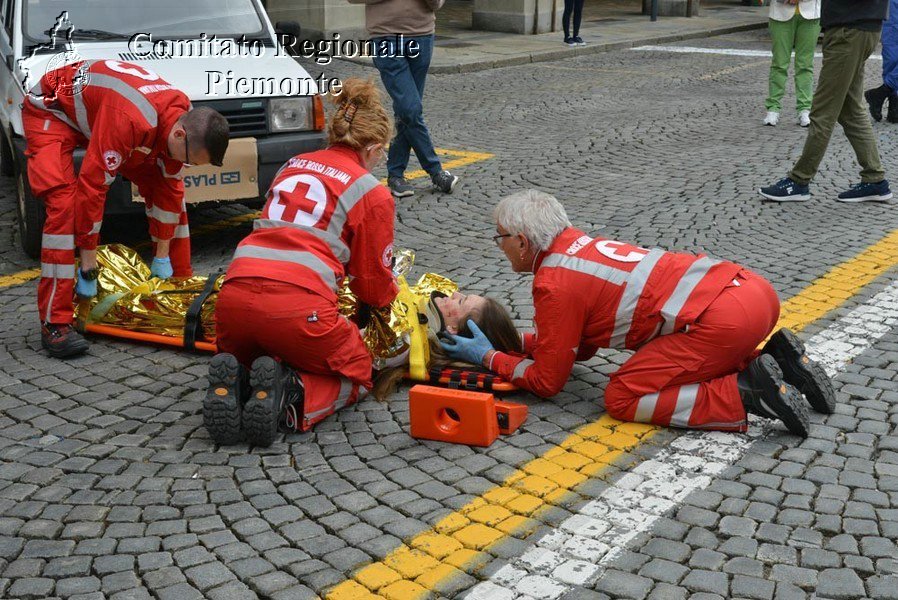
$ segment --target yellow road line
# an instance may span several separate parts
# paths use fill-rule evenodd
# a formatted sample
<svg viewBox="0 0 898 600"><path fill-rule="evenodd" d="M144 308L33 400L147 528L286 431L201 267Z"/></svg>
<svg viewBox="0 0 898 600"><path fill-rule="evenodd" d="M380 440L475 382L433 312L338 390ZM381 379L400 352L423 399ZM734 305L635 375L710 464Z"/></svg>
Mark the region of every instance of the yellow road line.
<svg viewBox="0 0 898 600"><path fill-rule="evenodd" d="M490 153L441 149L436 149L438 155L442 157L449 157L443 163L444 168L452 169L487 160L495 156ZM254 220L259 217L259 211L249 213L227 218L211 223L191 228L191 236L213 233ZM36 269L28 269L4 276L0 276L0 290L26 283L40 277L40 268ZM427 177L427 173L422 170L415 170L406 174L406 179L412 180ZM137 245L138 249L146 247L146 243ZM386 183L386 179L381 182Z"/></svg>
<svg viewBox="0 0 898 600"><path fill-rule="evenodd" d="M579 428L558 446L523 465L503 482L437 522L432 528L413 537L378 562L359 568L350 579L335 586L325 596L327 600L355 600L377 598L392 600L412 600L443 589L447 581L463 572L475 574L492 559L488 548L510 536L524 538L538 526L540 513L554 505L564 506L580 498L576 491L578 485L590 478L602 478L614 472L607 467L620 459L628 449L650 441L658 427L639 423L622 423L604 415L598 421ZM849 260L836 266L782 305L781 319L776 326L800 330L842 304L898 262L898 233L897 229Z"/></svg>

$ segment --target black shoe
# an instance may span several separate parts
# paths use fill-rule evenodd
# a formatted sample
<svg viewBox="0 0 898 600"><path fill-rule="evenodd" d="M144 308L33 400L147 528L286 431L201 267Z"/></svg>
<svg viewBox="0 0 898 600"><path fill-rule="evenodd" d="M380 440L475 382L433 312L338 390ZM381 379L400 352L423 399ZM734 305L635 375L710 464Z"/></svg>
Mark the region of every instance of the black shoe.
<svg viewBox="0 0 898 600"><path fill-rule="evenodd" d="M785 381L800 391L807 399L814 410L820 413L833 414L836 401L836 396L831 379L820 364L810 359L806 354L804 344L790 329L782 328L774 334L763 348L762 353L771 355L776 361L782 370Z"/></svg>
<svg viewBox="0 0 898 600"><path fill-rule="evenodd" d="M267 356L256 358L251 368L250 379L251 393L243 411L244 431L250 444L265 447L270 446L274 440L280 425L285 420L288 406L302 406L303 394L303 387L298 373Z"/></svg>
<svg viewBox="0 0 898 600"><path fill-rule="evenodd" d="M881 121L882 117L882 110L884 102L891 95L892 91L889 87L882 85L882 86L865 91L864 96L868 104L868 107L872 118L876 121Z"/></svg>
<svg viewBox="0 0 898 600"><path fill-rule="evenodd" d="M449 171L444 170L432 176L432 181L435 188L444 193L451 194L459 182L459 178L451 174Z"/></svg>
<svg viewBox="0 0 898 600"><path fill-rule="evenodd" d="M42 347L46 349L51 357L58 358L67 358L77 356L86 352L89 347L88 341L69 324L54 324L43 324L41 330L41 339Z"/></svg>
<svg viewBox="0 0 898 600"><path fill-rule="evenodd" d="M888 111L887 113L886 120L890 123L898 123L898 95L894 94L889 97Z"/></svg>
<svg viewBox="0 0 898 600"><path fill-rule="evenodd" d="M213 440L220 445L237 444L242 438L242 406L249 393L247 373L232 354L222 353L214 356L210 363L208 376L209 386L203 404L203 421Z"/></svg>
<svg viewBox="0 0 898 600"><path fill-rule="evenodd" d="M738 374L738 387L746 412L768 418L781 420L790 432L804 438L808 437L809 427L809 413L807 404L802 397L799 391L784 381L782 372L775 359L767 354L763 354L749 364L748 368Z"/></svg>
<svg viewBox="0 0 898 600"><path fill-rule="evenodd" d="M415 191L412 185L403 177L396 177L392 176L388 178L388 186L393 196L397 198L407 197L414 195Z"/></svg>

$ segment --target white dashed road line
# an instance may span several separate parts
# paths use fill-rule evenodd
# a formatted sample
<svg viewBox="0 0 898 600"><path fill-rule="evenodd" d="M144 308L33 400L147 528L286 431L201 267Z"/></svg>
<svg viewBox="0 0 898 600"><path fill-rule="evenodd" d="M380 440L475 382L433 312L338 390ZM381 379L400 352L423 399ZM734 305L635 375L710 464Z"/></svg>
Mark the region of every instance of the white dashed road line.
<svg viewBox="0 0 898 600"><path fill-rule="evenodd" d="M772 425L770 421L753 418L749 434L691 431L686 432L651 459L645 461L617 480L615 484L563 522L554 531L538 540L519 557L494 573L490 578L471 589L465 600L555 600L574 586L592 587L618 555L640 534L649 531L660 518L674 512L682 500L692 492L708 487L715 477L739 459L756 438L762 437ZM842 318L809 339L806 345L809 356L823 364L830 376L835 376L851 360L873 346L875 342L898 325L898 281L877 294Z"/></svg>
<svg viewBox="0 0 898 600"><path fill-rule="evenodd" d="M647 45L630 49L636 51L643 51L677 53L686 53L711 54L733 56L759 57L772 58L772 51L762 50L718 48L708 48L685 46L670 46ZM873 60L882 60L882 56L878 54L872 54L869 58ZM815 53L815 58L822 58L822 53Z"/></svg>

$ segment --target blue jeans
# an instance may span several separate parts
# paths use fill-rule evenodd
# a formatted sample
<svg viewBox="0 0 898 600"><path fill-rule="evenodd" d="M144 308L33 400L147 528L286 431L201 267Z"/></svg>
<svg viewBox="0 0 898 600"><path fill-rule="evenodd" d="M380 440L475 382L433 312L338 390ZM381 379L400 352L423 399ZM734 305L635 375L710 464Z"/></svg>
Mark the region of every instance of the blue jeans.
<svg viewBox="0 0 898 600"><path fill-rule="evenodd" d="M392 99L396 125L396 135L390 144L387 166L389 177L402 177L408 165L411 149L413 149L423 169L432 176L442 171L442 166L437 156L423 117L423 98L426 76L432 56L434 35L405 37L405 44L412 40L418 43L420 51L416 57L395 56L401 52L392 52L393 56L375 57L374 64L380 73L383 84ZM391 40L390 46L395 51L396 37L374 38L375 45L379 45L382 40Z"/></svg>

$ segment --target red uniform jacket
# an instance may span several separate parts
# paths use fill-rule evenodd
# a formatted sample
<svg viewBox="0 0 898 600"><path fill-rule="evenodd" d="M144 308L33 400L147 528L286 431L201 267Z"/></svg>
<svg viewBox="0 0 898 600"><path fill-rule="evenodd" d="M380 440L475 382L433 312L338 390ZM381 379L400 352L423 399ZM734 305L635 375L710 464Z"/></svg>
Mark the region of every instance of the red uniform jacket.
<svg viewBox="0 0 898 600"><path fill-rule="evenodd" d="M682 331L696 319L741 269L739 265L702 256L645 249L612 240L591 237L572 227L564 230L553 242L550 248L537 257L534 269L533 295L536 333L524 336L524 348L531 359L497 352L490 368L515 384L543 397L553 396L562 389L569 376L575 360L587 360L601 347L635 349L657 336Z"/></svg>
<svg viewBox="0 0 898 600"><path fill-rule="evenodd" d="M167 138L176 120L190 109L190 100L155 73L140 66L113 60L74 63L49 72L30 90L25 99L29 106L61 120L88 140L86 154L79 173L75 203L76 245L86 249L96 248L108 186L119 172L137 185L142 195L151 202L149 209L154 237L166 241L174 236L183 204L183 185L179 174L184 164L167 155Z"/></svg>
<svg viewBox="0 0 898 600"><path fill-rule="evenodd" d="M243 277L256 277L296 284L335 301L337 290L346 275L350 276L350 288L362 302L377 307L387 306L399 292L392 275L392 260L395 205L390 192L361 164L355 151L346 146L337 145L324 150L297 156L289 160L275 177L260 219L255 222L254 231L239 244L227 273L227 280Z"/></svg>

